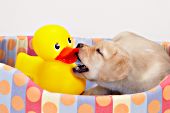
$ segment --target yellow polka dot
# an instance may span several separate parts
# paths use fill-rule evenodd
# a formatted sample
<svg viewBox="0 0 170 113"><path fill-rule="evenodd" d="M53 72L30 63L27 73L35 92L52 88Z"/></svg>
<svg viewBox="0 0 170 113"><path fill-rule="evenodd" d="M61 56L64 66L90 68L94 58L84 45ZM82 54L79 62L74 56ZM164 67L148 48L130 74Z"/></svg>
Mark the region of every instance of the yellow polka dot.
<svg viewBox="0 0 170 113"><path fill-rule="evenodd" d="M131 98L133 103L137 105L139 105L143 104L146 98L144 94L142 93L137 94L132 95L132 97Z"/></svg>
<svg viewBox="0 0 170 113"><path fill-rule="evenodd" d="M26 53L26 49L22 47L20 47L19 49L18 47L17 54L21 52L24 53Z"/></svg>
<svg viewBox="0 0 170 113"><path fill-rule="evenodd" d="M0 60L3 60L5 58L5 54L4 50L0 49Z"/></svg>
<svg viewBox="0 0 170 113"><path fill-rule="evenodd" d="M71 95L62 95L61 97L61 101L64 105L69 106L74 104L75 102L75 96Z"/></svg>
<svg viewBox="0 0 170 113"><path fill-rule="evenodd" d="M148 112L151 113L158 113L160 110L160 102L158 100L154 100L150 102L148 106Z"/></svg>
<svg viewBox="0 0 170 113"><path fill-rule="evenodd" d="M166 100L170 100L170 85L168 85L164 88L163 93L163 98Z"/></svg>
<svg viewBox="0 0 170 113"><path fill-rule="evenodd" d="M19 96L14 96L12 99L12 105L13 109L16 109L14 110L19 111L23 109L24 107L24 103L23 99Z"/></svg>
<svg viewBox="0 0 170 113"><path fill-rule="evenodd" d="M26 112L29 113L35 113L37 112L31 111Z"/></svg>
<svg viewBox="0 0 170 113"><path fill-rule="evenodd" d="M43 112L46 113L57 113L57 107L54 103L50 102L46 102L43 106Z"/></svg>
<svg viewBox="0 0 170 113"><path fill-rule="evenodd" d="M9 94L11 87L10 89L10 85L8 81L4 80L0 81L0 94L6 95Z"/></svg>
<svg viewBox="0 0 170 113"><path fill-rule="evenodd" d="M27 95L28 100L32 102L37 102L40 98L41 94L39 89L35 87L30 87L27 91L26 93Z"/></svg>
<svg viewBox="0 0 170 113"><path fill-rule="evenodd" d="M115 107L114 112L115 113L129 113L129 109L127 105L123 104L119 104Z"/></svg>
<svg viewBox="0 0 170 113"><path fill-rule="evenodd" d="M4 70L5 70L9 71L13 69L13 67L6 65L3 66Z"/></svg>
<svg viewBox="0 0 170 113"><path fill-rule="evenodd" d="M33 49L32 44L32 38L29 42L29 48L32 49Z"/></svg>
<svg viewBox="0 0 170 113"><path fill-rule="evenodd" d="M88 104L84 104L80 105L78 109L78 113L94 113L93 110L92 106Z"/></svg>
<svg viewBox="0 0 170 113"><path fill-rule="evenodd" d="M7 65L14 66L14 59L12 58L8 58L7 61Z"/></svg>
<svg viewBox="0 0 170 113"><path fill-rule="evenodd" d="M27 78L24 74L20 73L16 73L18 74L14 74L13 80L14 80L15 85L19 87L25 85L26 83Z"/></svg>
<svg viewBox="0 0 170 113"><path fill-rule="evenodd" d="M16 37L20 40L25 40L26 38L26 36L18 36Z"/></svg>
<svg viewBox="0 0 170 113"><path fill-rule="evenodd" d="M0 113L9 113L8 109L4 104L0 104Z"/></svg>
<svg viewBox="0 0 170 113"><path fill-rule="evenodd" d="M107 96L97 96L96 99L96 103L97 101L98 105L103 106L108 106L111 102L111 97Z"/></svg>
<svg viewBox="0 0 170 113"><path fill-rule="evenodd" d="M7 46L8 50L13 50L15 48L16 44L15 40L13 39L9 39L8 42Z"/></svg>
<svg viewBox="0 0 170 113"><path fill-rule="evenodd" d="M170 113L170 109L168 109L163 113Z"/></svg>

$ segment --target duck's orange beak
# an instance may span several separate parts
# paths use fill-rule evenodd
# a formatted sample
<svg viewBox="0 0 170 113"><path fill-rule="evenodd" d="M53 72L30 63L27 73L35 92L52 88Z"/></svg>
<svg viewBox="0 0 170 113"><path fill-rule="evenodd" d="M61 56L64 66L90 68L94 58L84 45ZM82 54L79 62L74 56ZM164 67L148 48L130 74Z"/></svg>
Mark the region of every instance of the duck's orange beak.
<svg viewBox="0 0 170 113"><path fill-rule="evenodd" d="M76 62L77 58L76 54L80 51L79 50L78 48L73 48L67 47L65 48L61 51L61 53L54 59L57 60L62 61L63 62L69 64Z"/></svg>

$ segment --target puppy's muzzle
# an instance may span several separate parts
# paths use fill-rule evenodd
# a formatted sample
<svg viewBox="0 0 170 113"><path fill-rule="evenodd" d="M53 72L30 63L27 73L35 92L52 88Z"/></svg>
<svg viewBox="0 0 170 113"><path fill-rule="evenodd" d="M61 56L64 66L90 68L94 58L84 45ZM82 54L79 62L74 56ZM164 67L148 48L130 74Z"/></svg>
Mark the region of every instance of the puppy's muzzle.
<svg viewBox="0 0 170 113"><path fill-rule="evenodd" d="M76 55L78 59L80 64L77 66L73 68L73 72L76 73L82 73L90 71L89 70L81 61L81 60L78 55L78 53L76 53ZM84 44L82 43L78 43L77 47L75 48L83 48L84 46Z"/></svg>
<svg viewBox="0 0 170 113"><path fill-rule="evenodd" d="M84 46L84 44L82 43L78 43L77 47L75 48L83 48Z"/></svg>
<svg viewBox="0 0 170 113"><path fill-rule="evenodd" d="M76 73L81 73L88 72L90 70L84 65L78 65L77 67L73 68L73 72Z"/></svg>

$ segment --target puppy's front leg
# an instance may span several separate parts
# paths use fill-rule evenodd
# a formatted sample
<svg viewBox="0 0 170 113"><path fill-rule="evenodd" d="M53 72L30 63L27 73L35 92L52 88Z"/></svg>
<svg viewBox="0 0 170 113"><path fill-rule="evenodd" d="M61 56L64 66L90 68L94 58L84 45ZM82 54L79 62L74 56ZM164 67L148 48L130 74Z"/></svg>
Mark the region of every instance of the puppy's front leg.
<svg viewBox="0 0 170 113"><path fill-rule="evenodd" d="M85 91L83 95L111 95L112 93L112 91L108 89L104 88L100 86L95 86L97 87L91 88Z"/></svg>

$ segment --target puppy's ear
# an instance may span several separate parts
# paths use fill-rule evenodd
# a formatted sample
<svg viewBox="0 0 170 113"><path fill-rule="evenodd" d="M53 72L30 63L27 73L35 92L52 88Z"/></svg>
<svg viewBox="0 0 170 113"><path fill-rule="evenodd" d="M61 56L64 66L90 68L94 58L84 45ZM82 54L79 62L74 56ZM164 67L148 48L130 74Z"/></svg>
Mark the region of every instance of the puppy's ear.
<svg viewBox="0 0 170 113"><path fill-rule="evenodd" d="M108 82L110 82L124 79L125 78L128 76L130 70L129 59L128 53L122 49L118 48L117 47L113 53L112 52L112 57L105 62L103 69L100 70L98 78L99 81Z"/></svg>

